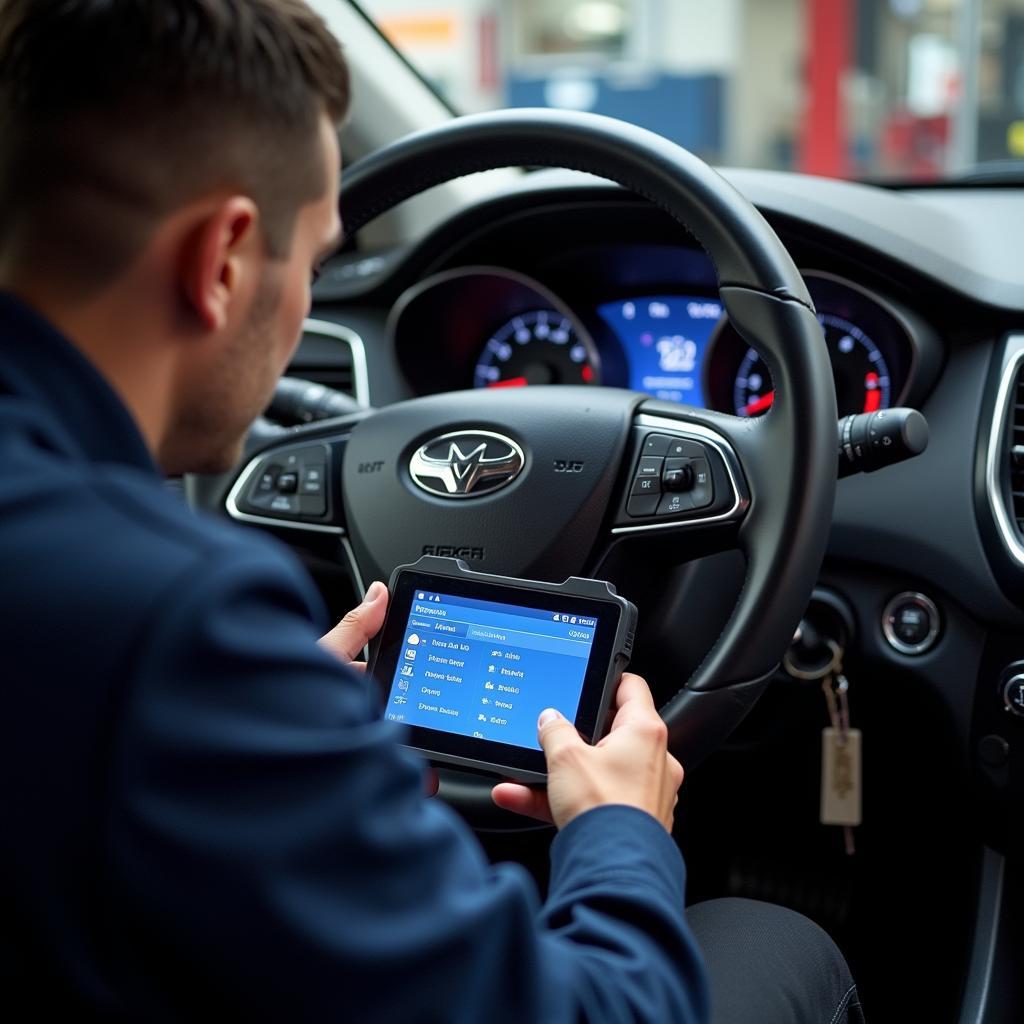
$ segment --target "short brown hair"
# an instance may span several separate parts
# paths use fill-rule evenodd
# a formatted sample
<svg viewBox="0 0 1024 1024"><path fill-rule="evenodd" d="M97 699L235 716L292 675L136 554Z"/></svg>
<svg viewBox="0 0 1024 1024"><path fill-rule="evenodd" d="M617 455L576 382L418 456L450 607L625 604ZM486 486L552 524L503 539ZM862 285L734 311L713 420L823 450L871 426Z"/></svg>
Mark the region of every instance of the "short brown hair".
<svg viewBox="0 0 1024 1024"><path fill-rule="evenodd" d="M325 179L319 128L323 113L339 124L349 104L349 74L338 40L303 0L0 0L0 268L57 270L79 288L101 285L136 257L159 218L190 199L219 188L243 191L258 204L266 244L273 257L288 254L298 208L323 194Z"/></svg>

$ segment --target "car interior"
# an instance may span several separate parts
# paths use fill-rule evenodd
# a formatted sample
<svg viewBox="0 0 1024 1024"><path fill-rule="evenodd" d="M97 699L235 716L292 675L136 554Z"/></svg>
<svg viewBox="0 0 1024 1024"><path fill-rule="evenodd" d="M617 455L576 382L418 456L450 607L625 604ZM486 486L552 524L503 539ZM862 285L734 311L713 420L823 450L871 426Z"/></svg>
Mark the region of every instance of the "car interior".
<svg viewBox="0 0 1024 1024"><path fill-rule="evenodd" d="M640 610L631 666L649 681L686 771L674 831L688 867L688 901L735 895L779 903L804 913L830 932L849 961L869 1021L928 1020L981 1024L1024 1020L1024 846L1024 260L1024 176L876 184L760 168L714 170L655 133L578 111L515 109L458 117L355 4L325 0L316 5L344 42L353 72L354 111L342 134L344 246L322 268L300 346L241 462L228 476L174 481L193 505L285 542L307 566L334 618L345 614L370 582L425 554L460 558L473 570L558 583L573 575L609 581ZM457 502L416 487L408 463L420 447L455 431L492 431L522 446L526 468L508 487ZM496 810L484 776L444 767L439 795L464 815L493 859L524 863L543 889L552 830ZM822 822L823 729L858 729L862 767L857 824Z"/></svg>

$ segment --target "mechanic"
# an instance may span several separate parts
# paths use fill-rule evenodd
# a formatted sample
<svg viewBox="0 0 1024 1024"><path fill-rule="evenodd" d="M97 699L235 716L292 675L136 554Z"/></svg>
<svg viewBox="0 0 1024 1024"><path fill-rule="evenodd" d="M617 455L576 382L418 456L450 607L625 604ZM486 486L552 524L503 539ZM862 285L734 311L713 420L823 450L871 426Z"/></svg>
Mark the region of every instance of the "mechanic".
<svg viewBox="0 0 1024 1024"><path fill-rule="evenodd" d="M670 834L681 773L644 680L627 674L619 689L612 735L592 749L556 711L542 714L538 733L551 767L547 794L504 783L493 790L498 805L555 822L547 901L518 866L489 866L475 838L448 808L424 795L424 765L399 746L401 728L382 721L370 683L347 665L382 625L387 592L381 583L318 644L325 611L311 582L283 545L192 512L163 488L162 474L226 471L240 456L242 439L295 350L310 302L310 271L340 244L338 127L349 102L348 73L336 39L300 0L0 0L0 620L3 624L3 977L6 1005L92 1017L158 1020L203 1017L384 1021L707 1021L712 998L716 1020L838 1020L861 1015L847 967L828 937L800 915L748 901L715 901L684 914L684 865Z"/></svg>

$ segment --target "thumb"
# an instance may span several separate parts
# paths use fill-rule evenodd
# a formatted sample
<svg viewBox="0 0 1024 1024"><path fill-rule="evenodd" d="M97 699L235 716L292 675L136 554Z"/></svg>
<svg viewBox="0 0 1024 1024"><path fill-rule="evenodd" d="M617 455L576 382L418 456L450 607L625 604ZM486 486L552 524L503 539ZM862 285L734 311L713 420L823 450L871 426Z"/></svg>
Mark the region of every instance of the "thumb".
<svg viewBox="0 0 1024 1024"><path fill-rule="evenodd" d="M576 745L585 745L574 725L554 708L548 708L541 713L538 722L538 738L543 749L550 768L551 763L560 753Z"/></svg>
<svg viewBox="0 0 1024 1024"><path fill-rule="evenodd" d="M321 639L321 644L344 661L352 661L379 631L383 624L387 608L388 596L387 589L383 583L375 582L368 589L362 603L347 613L338 624Z"/></svg>

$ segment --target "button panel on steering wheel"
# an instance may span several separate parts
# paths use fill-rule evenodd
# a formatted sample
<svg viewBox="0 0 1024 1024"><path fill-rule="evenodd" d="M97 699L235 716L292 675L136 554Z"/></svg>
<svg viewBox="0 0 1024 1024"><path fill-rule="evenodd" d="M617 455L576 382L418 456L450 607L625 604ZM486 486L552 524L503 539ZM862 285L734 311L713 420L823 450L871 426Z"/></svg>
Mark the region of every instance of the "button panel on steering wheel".
<svg viewBox="0 0 1024 1024"><path fill-rule="evenodd" d="M730 517L743 506L735 473L725 459L732 453L723 449L724 439L713 439L705 428L699 428L699 435L682 426L653 429L641 425L635 428L630 461L631 473L626 495L616 520L616 533L634 527L690 523ZM641 422L654 419L642 416Z"/></svg>

